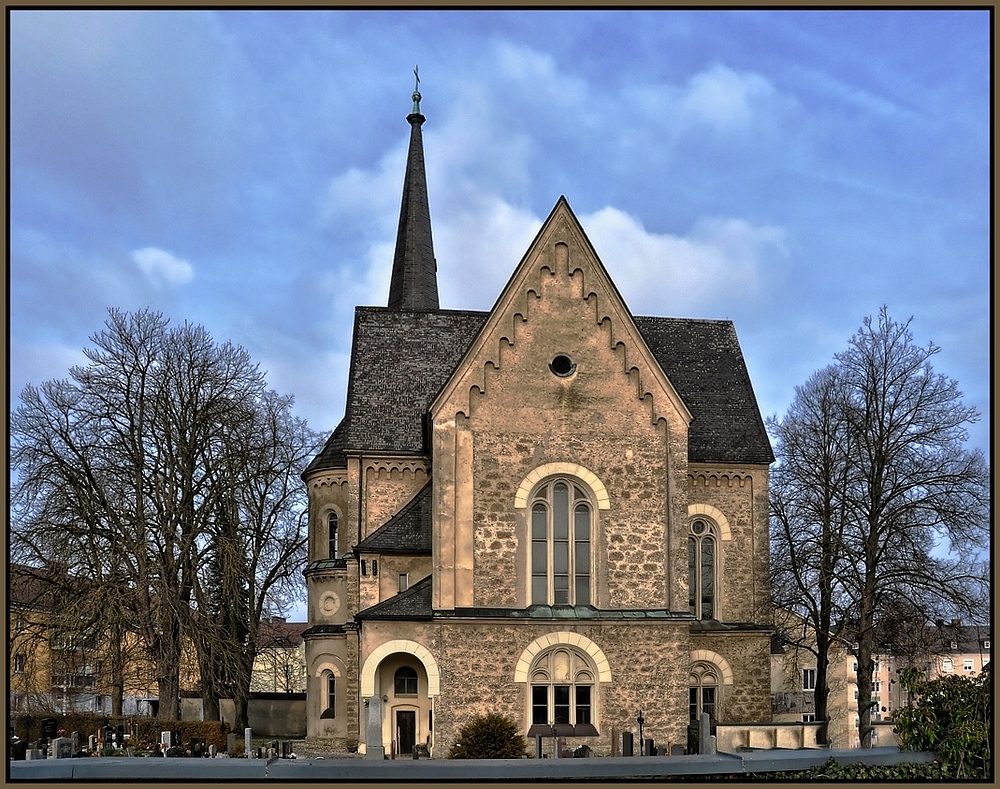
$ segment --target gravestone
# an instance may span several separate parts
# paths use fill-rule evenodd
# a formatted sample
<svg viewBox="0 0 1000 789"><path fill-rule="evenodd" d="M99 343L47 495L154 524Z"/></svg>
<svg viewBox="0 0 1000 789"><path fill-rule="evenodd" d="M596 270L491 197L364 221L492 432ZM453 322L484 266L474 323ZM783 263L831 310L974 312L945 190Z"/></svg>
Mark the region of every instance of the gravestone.
<svg viewBox="0 0 1000 789"><path fill-rule="evenodd" d="M93 735L88 735L88 749L92 752L96 751L98 739L97 736L92 734Z"/></svg>
<svg viewBox="0 0 1000 789"><path fill-rule="evenodd" d="M79 731L74 731L71 733L72 751L74 755L80 752L81 744L81 739Z"/></svg>
<svg viewBox="0 0 1000 789"><path fill-rule="evenodd" d="M699 743L699 754L715 754L714 741L710 743L711 731L711 721L708 713L702 713L700 720Z"/></svg>
<svg viewBox="0 0 1000 789"><path fill-rule="evenodd" d="M46 739L50 740L56 737L58 726L56 718L46 718L42 720L42 736Z"/></svg>
<svg viewBox="0 0 1000 789"><path fill-rule="evenodd" d="M368 699L367 708L366 731L366 759L383 759L385 754L382 738L382 701L380 696L374 695Z"/></svg>
<svg viewBox="0 0 1000 789"><path fill-rule="evenodd" d="M253 758L252 745L252 728L246 727L244 730L244 745L246 758Z"/></svg>
<svg viewBox="0 0 1000 789"><path fill-rule="evenodd" d="M671 746L670 753L671 756L680 756L686 754L686 750L685 746L679 744L675 744Z"/></svg>
<svg viewBox="0 0 1000 789"><path fill-rule="evenodd" d="M539 759L543 758L543 739L541 735L535 735L535 758Z"/></svg>
<svg viewBox="0 0 1000 789"><path fill-rule="evenodd" d="M41 750L36 748L27 748L25 754L26 760L39 760L43 758Z"/></svg>
<svg viewBox="0 0 1000 789"><path fill-rule="evenodd" d="M237 735L234 731L227 734L227 742L226 751L231 754L234 751L236 742Z"/></svg>
<svg viewBox="0 0 1000 789"><path fill-rule="evenodd" d="M656 755L656 750L654 746L654 742L653 738L646 738L644 742L644 751L645 755L650 756Z"/></svg>
<svg viewBox="0 0 1000 789"><path fill-rule="evenodd" d="M634 747L633 734L632 732L627 731L622 733L622 756L629 757L633 756Z"/></svg>
<svg viewBox="0 0 1000 789"><path fill-rule="evenodd" d="M208 754L210 758L217 758L217 745L211 744L208 749Z"/></svg>
<svg viewBox="0 0 1000 789"><path fill-rule="evenodd" d="M617 757L621 755L620 736L619 726L615 725L611 728L611 757Z"/></svg>
<svg viewBox="0 0 1000 789"><path fill-rule="evenodd" d="M192 757L201 758L204 753L204 738L198 737L193 737L190 739L189 748L190 748Z"/></svg>
<svg viewBox="0 0 1000 789"><path fill-rule="evenodd" d="M73 754L72 739L67 737L57 737L52 742L52 746L50 750L49 758L53 759L72 758Z"/></svg>
<svg viewBox="0 0 1000 789"><path fill-rule="evenodd" d="M161 732L161 748L164 753L172 746L172 732L168 730Z"/></svg>

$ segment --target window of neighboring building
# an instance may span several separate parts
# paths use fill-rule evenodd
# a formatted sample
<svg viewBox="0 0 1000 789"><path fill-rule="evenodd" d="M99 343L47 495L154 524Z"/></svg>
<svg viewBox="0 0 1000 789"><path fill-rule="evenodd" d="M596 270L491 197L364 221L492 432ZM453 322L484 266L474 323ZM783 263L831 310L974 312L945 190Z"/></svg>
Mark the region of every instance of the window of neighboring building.
<svg viewBox="0 0 1000 789"><path fill-rule="evenodd" d="M985 649L989 649L991 648L990 641L986 639L983 643L984 650Z"/></svg>
<svg viewBox="0 0 1000 789"><path fill-rule="evenodd" d="M963 667L965 671L974 671L974 662L972 658L967 658L963 660Z"/></svg>
<svg viewBox="0 0 1000 789"><path fill-rule="evenodd" d="M700 721L702 713L708 713L713 723L717 718L719 700L718 696L719 680L716 668L709 663L697 663L692 667L689 677L689 718L693 721Z"/></svg>
<svg viewBox="0 0 1000 789"><path fill-rule="evenodd" d="M532 604L565 605L585 606L591 603L591 581L593 518L594 511L590 498L581 486L563 479L554 479L540 485L532 500L530 521L531 539L530 568Z"/></svg>
<svg viewBox="0 0 1000 789"><path fill-rule="evenodd" d="M958 644L957 641L951 641L951 649L953 649L953 650L958 648Z"/></svg>
<svg viewBox="0 0 1000 789"><path fill-rule="evenodd" d="M407 590L408 586L408 573L400 573L398 576L398 592L401 593Z"/></svg>
<svg viewBox="0 0 1000 789"><path fill-rule="evenodd" d="M338 540L338 517L336 513L332 512L328 516L327 520L328 530L328 558L334 559L339 557Z"/></svg>
<svg viewBox="0 0 1000 789"><path fill-rule="evenodd" d="M817 668L804 668L803 671L803 685L802 683L803 690L815 690L816 688Z"/></svg>
<svg viewBox="0 0 1000 789"><path fill-rule="evenodd" d="M802 713L802 722L806 723L811 722L816 722L816 717L815 713Z"/></svg>
<svg viewBox="0 0 1000 789"><path fill-rule="evenodd" d="M16 673L23 673L25 669L26 657L24 653L19 653L13 656L13 671Z"/></svg>
<svg viewBox="0 0 1000 789"><path fill-rule="evenodd" d="M856 673L858 670L858 662L854 661L852 665L852 671Z"/></svg>
<svg viewBox="0 0 1000 789"><path fill-rule="evenodd" d="M945 658L942 662L942 671L948 673L953 671L953 662L950 658Z"/></svg>
<svg viewBox="0 0 1000 789"><path fill-rule="evenodd" d="M394 678L394 687L396 695L416 695L418 692L418 676L416 670L408 666L400 667L395 673Z"/></svg>
<svg viewBox="0 0 1000 789"><path fill-rule="evenodd" d="M880 693L881 685L880 681L877 680L872 682L872 694L876 694Z"/></svg>
<svg viewBox="0 0 1000 789"><path fill-rule="evenodd" d="M327 670L323 672L321 676L323 699L325 707L320 717L324 719L331 719L336 717L336 677L332 671Z"/></svg>
<svg viewBox="0 0 1000 789"><path fill-rule="evenodd" d="M532 666L530 686L531 714L531 725L555 724L560 725L593 725L596 721L594 706L594 671L588 660L578 651L567 649L557 649L541 655Z"/></svg>
<svg viewBox="0 0 1000 789"><path fill-rule="evenodd" d="M853 691L853 697L856 702L859 698L859 691L856 687Z"/></svg>
<svg viewBox="0 0 1000 789"><path fill-rule="evenodd" d="M690 612L698 619L715 619L716 562L716 552L717 540L714 527L709 521L698 518L691 523L688 541L689 599Z"/></svg>

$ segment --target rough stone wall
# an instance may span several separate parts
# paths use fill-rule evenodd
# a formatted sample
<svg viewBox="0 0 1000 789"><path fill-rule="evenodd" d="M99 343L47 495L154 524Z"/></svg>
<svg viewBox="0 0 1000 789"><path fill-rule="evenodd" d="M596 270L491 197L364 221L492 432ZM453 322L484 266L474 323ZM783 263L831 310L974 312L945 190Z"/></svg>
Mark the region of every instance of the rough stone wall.
<svg viewBox="0 0 1000 789"><path fill-rule="evenodd" d="M426 461L410 459L383 460L365 459L364 464L364 487L362 540L384 524L423 487L428 478Z"/></svg>
<svg viewBox="0 0 1000 789"><path fill-rule="evenodd" d="M357 511L351 509L350 481L345 470L316 474L308 480L309 514L309 562L327 559L329 546L326 514L334 509L338 514L338 540L341 556L348 548L347 543L356 527L352 529L352 514Z"/></svg>
<svg viewBox="0 0 1000 789"><path fill-rule="evenodd" d="M375 622L366 624L364 638L365 651L372 651L381 643L394 639L413 639L427 648L433 655L440 672L441 695L434 701L434 755L443 756L454 742L461 727L473 717L495 711L513 719L526 732L530 718L528 682L514 682L514 672L521 655L536 638L568 629L587 637L600 648L607 659L612 679L611 683L595 683L595 716L600 736L589 738L573 738L572 747L587 744L599 755L610 755L612 726L624 731L635 729L637 714L641 708L646 720L645 733L661 744L686 742L687 709L687 667L691 647L685 622L625 622L584 624L575 622L571 628L563 622L476 622L443 623Z"/></svg>
<svg viewBox="0 0 1000 789"><path fill-rule="evenodd" d="M690 504L707 504L721 511L729 522L731 540L720 540L720 566L718 574L718 615L720 620L730 622L769 622L768 563L769 559L767 513L767 472L753 467L744 468L731 466L722 468L693 463L688 472Z"/></svg>
<svg viewBox="0 0 1000 789"><path fill-rule="evenodd" d="M732 670L733 682L722 686L722 704L719 719L728 722L768 722L772 720L771 688L770 633L757 631L692 633L691 640L692 650L708 650L716 653L725 659Z"/></svg>
<svg viewBox="0 0 1000 789"><path fill-rule="evenodd" d="M682 557L668 558L666 546L676 551L687 522L687 414L656 365L590 251L566 224L553 230L553 240L540 243L536 258L520 270L517 290L489 328L435 417L435 430L456 424L471 433L473 452L471 525L463 525L460 473L448 473L444 478L456 480L454 533L440 536L440 546L460 545L467 537L475 542L472 563L474 606L522 606L527 604L527 515L513 510L513 495L529 471L545 463L574 463L586 467L602 481L611 499L610 508L598 513L597 567L599 571L596 601L601 607L660 608L679 605L687 588L679 572ZM461 467L450 439L435 443L435 478L444 466ZM549 365L558 355L566 355L576 367L570 375L557 375ZM462 578L463 560L456 551L456 579ZM452 421L459 412L469 417L464 424Z"/></svg>
<svg viewBox="0 0 1000 789"><path fill-rule="evenodd" d="M368 599L362 601L365 607L394 596L398 593L399 574L404 573L408 574L408 586L412 586L419 581L431 574L432 560L430 556L411 556L387 554L378 557L379 572L376 578L378 599L371 603Z"/></svg>

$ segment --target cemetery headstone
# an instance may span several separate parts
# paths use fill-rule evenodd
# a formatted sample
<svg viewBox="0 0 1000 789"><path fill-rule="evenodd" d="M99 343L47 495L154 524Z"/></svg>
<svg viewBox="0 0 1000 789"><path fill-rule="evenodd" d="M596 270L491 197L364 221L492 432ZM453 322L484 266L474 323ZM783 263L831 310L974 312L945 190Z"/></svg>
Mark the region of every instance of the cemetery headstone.
<svg viewBox="0 0 1000 789"><path fill-rule="evenodd" d="M620 731L618 726L614 725L611 729L611 757L617 757L621 755L620 736Z"/></svg>
<svg viewBox="0 0 1000 789"><path fill-rule="evenodd" d="M161 732L161 743L160 741L161 749L164 752L170 748L172 744L172 732L168 730Z"/></svg>
<svg viewBox="0 0 1000 789"><path fill-rule="evenodd" d="M686 751L685 746L679 744L675 744L671 746L670 755L674 756L685 755Z"/></svg>
<svg viewBox="0 0 1000 789"><path fill-rule="evenodd" d="M627 731L622 733L622 756L629 757L634 755L633 751L634 747L633 734L632 732Z"/></svg>
<svg viewBox="0 0 1000 789"><path fill-rule="evenodd" d="M71 735L72 751L74 755L80 752L81 737L79 731L72 731Z"/></svg>
<svg viewBox="0 0 1000 789"><path fill-rule="evenodd" d="M211 744L208 749L209 753L208 754L210 758L216 758L217 754L217 745Z"/></svg>
<svg viewBox="0 0 1000 789"><path fill-rule="evenodd" d="M656 750L654 746L654 740L651 738L646 738L644 745L644 753L649 756L653 756L656 755Z"/></svg>
<svg viewBox="0 0 1000 789"><path fill-rule="evenodd" d="M51 740L57 736L57 731L58 727L56 718L44 718L42 721L42 736L47 739Z"/></svg>
<svg viewBox="0 0 1000 789"><path fill-rule="evenodd" d="M244 730L244 745L246 758L253 758L252 743L252 728L246 727Z"/></svg>
<svg viewBox="0 0 1000 789"><path fill-rule="evenodd" d="M381 713L382 705L381 696L373 695L368 700L366 726L366 758L373 759L383 759L385 754L382 739L382 717Z"/></svg>
<svg viewBox="0 0 1000 789"><path fill-rule="evenodd" d="M231 754L234 751L236 742L237 735L234 731L227 734L227 742L226 751Z"/></svg>
<svg viewBox="0 0 1000 789"><path fill-rule="evenodd" d="M73 756L72 742L71 738L63 737L56 737L52 742L52 747L50 751L49 758L55 759L70 758Z"/></svg>

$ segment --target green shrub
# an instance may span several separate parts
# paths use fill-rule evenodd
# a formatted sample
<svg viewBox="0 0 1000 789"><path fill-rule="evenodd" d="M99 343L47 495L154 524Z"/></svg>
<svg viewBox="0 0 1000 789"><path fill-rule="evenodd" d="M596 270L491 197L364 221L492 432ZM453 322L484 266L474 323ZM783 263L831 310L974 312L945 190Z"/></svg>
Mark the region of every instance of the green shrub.
<svg viewBox="0 0 1000 789"><path fill-rule="evenodd" d="M477 759L520 758L526 754L526 740L519 732L519 728L516 722L496 713L490 713L484 716L478 716L469 721L460 731L457 740L449 751L448 758L455 759Z"/></svg>
<svg viewBox="0 0 1000 789"><path fill-rule="evenodd" d="M893 725L904 749L936 752L950 775L956 778L986 777L992 764L991 743L992 710L989 676L985 672L973 678L955 674L945 675L928 682L918 670L904 670L900 675L901 684L917 698L907 706L893 712Z"/></svg>

